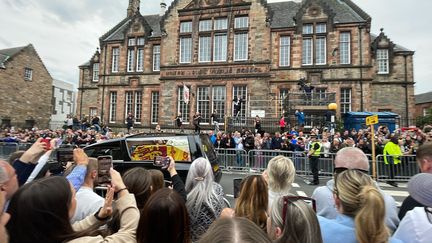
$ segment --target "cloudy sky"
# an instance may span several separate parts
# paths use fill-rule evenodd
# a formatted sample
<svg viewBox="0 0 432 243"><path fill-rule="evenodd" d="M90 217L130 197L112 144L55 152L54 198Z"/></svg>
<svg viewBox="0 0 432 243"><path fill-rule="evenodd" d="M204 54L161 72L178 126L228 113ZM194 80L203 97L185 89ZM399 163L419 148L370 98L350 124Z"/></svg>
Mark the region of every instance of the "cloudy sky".
<svg viewBox="0 0 432 243"><path fill-rule="evenodd" d="M0 0L0 49L22 46L32 43L35 47L53 77L76 84L78 83L78 66L88 61L98 46L98 38L106 32L126 16L128 0ZM432 8L432 1L426 0L409 1L405 0L352 0L372 17L372 32L377 34L382 26L386 34L396 43L415 51L415 70L416 94L432 91L432 62L428 56L432 56L432 49L430 45L432 38L432 33L430 26L432 19L430 12ZM141 14L154 14L159 12L159 0L141 0ZM267 2L276 2L281 0L270 0ZM171 0L165 0L169 6Z"/></svg>

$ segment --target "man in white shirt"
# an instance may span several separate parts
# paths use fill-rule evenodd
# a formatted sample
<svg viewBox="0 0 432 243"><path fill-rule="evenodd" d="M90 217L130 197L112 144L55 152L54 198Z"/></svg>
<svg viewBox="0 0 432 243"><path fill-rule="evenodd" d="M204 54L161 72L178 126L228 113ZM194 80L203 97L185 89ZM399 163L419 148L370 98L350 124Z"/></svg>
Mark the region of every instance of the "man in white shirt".
<svg viewBox="0 0 432 243"><path fill-rule="evenodd" d="M71 220L71 224L72 223L85 219L88 216L93 214L97 211L103 206L104 202L104 198L98 195L93 191L96 180L98 176L98 163L97 159L93 158L89 158L89 162L87 166L87 171L85 179L83 184L80 188L76 194L76 200L77 202L75 214Z"/></svg>

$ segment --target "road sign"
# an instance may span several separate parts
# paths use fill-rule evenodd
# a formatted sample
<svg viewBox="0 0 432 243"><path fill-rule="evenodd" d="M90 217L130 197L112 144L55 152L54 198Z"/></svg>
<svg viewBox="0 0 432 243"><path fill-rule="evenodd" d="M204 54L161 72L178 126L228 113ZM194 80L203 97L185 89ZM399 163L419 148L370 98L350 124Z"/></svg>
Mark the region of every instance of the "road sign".
<svg viewBox="0 0 432 243"><path fill-rule="evenodd" d="M377 124L378 122L378 115L372 115L374 116L370 116L366 117L366 125L370 125Z"/></svg>

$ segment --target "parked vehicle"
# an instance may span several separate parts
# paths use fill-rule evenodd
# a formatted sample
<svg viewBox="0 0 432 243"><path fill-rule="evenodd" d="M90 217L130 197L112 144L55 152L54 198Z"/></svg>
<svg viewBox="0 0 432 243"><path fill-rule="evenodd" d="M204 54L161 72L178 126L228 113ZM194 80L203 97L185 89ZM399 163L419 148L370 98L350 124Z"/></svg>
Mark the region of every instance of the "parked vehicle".
<svg viewBox="0 0 432 243"><path fill-rule="evenodd" d="M208 159L212 165L215 177L215 181L219 182L221 178L222 173L219 167L219 162L214 148L207 134L202 134L198 135L192 134L183 134L153 133L149 134L139 134L128 136L124 138L114 139L90 145L83 149L89 157L94 157L110 155L113 159L113 167L121 173L131 168L139 166L149 169L159 169L164 172L165 178L169 178L168 173L159 167L154 165L153 163L156 156L172 156L176 163L176 169L180 177L185 181L190 165L195 158L203 157Z"/></svg>

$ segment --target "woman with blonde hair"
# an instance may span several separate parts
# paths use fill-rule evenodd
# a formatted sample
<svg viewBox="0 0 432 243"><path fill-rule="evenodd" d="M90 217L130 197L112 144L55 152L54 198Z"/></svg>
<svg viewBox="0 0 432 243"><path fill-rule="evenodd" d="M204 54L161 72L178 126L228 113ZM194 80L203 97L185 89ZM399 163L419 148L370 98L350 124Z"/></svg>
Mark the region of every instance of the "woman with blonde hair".
<svg viewBox="0 0 432 243"><path fill-rule="evenodd" d="M272 205L267 224L267 232L270 238L276 243L323 243L322 239L320 227L316 214L313 207L314 203L314 199L290 195L278 197Z"/></svg>
<svg viewBox="0 0 432 243"><path fill-rule="evenodd" d="M295 178L296 172L293 162L288 158L280 155L271 159L268 164L267 168L263 175L267 179L268 187L268 206L271 207L274 199L280 196L288 195L289 193Z"/></svg>
<svg viewBox="0 0 432 243"><path fill-rule="evenodd" d="M248 219L255 223L258 226L266 233L267 215L268 201L267 184L264 178L260 175L252 175L243 179L240 186L240 192L239 197L236 201L236 205L234 210L230 208L224 208L222 215L224 217L228 216L229 217L243 217Z"/></svg>
<svg viewBox="0 0 432 243"><path fill-rule="evenodd" d="M380 193L371 177L365 173L357 170L346 170L335 176L334 197L337 210L340 213L337 218L332 220L321 217L319 219L324 242L341 242L348 243L352 242L367 243L401 242L395 239L390 239L390 233L385 223L385 204L382 194Z"/></svg>

